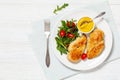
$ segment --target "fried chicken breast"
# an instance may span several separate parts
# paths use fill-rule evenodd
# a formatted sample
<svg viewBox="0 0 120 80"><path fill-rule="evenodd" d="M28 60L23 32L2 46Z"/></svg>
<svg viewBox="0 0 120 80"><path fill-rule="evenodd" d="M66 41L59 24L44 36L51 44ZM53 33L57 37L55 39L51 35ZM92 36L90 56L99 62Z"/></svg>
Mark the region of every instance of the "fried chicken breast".
<svg viewBox="0 0 120 80"><path fill-rule="evenodd" d="M95 29L91 34L90 32L90 36L88 40L87 47L87 55L88 59L91 59L96 57L100 55L104 48L104 32L103 31L99 29Z"/></svg>
<svg viewBox="0 0 120 80"><path fill-rule="evenodd" d="M76 38L76 40L71 43L68 48L68 55L67 56L69 61L74 62L72 63L76 63L80 61L81 60L81 56L85 49L86 45L87 39L86 35L82 35L81 37Z"/></svg>

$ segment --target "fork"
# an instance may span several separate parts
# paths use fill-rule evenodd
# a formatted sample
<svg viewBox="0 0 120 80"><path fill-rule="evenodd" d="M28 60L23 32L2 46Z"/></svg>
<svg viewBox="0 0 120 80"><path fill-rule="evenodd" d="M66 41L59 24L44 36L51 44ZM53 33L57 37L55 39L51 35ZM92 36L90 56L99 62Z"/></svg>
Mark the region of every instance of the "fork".
<svg viewBox="0 0 120 80"><path fill-rule="evenodd" d="M47 68L48 67L50 66L50 61L49 48L49 42L50 30L50 20L49 19L45 19L44 22L44 30L47 42L46 55L45 60Z"/></svg>
<svg viewBox="0 0 120 80"><path fill-rule="evenodd" d="M107 13L103 11L104 12L99 13L98 15L91 20L89 21L83 21L80 26L84 25L83 24L92 22L92 20L96 20L95 19L100 17L104 15L105 14Z"/></svg>

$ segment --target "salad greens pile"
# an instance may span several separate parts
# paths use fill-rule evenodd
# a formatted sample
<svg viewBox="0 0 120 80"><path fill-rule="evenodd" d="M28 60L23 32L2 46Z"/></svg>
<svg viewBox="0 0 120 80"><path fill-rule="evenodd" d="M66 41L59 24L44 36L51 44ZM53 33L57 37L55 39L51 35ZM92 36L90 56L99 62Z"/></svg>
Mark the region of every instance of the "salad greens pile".
<svg viewBox="0 0 120 80"><path fill-rule="evenodd" d="M61 21L61 26L60 26L56 37L55 38L57 44L57 48L56 46L57 50L60 50L58 51L62 54L60 55L64 54L67 54L68 50L68 47L70 43L76 39L76 37L80 36L79 35L77 27L75 22L77 21L75 20L71 19L73 20L68 21L67 19L66 21L64 20Z"/></svg>

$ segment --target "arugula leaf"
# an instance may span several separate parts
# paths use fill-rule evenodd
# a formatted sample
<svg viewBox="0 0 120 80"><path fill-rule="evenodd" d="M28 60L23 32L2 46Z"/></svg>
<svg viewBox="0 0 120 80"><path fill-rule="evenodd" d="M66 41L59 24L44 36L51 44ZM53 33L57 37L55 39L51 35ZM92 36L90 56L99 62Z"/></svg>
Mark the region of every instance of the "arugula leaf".
<svg viewBox="0 0 120 80"><path fill-rule="evenodd" d="M59 50L62 56L62 54L67 54L67 50L61 46L59 45L57 45L57 50Z"/></svg>
<svg viewBox="0 0 120 80"><path fill-rule="evenodd" d="M55 37L56 40L58 45L60 45L64 48L66 49L66 48L62 42L59 38Z"/></svg>
<svg viewBox="0 0 120 80"><path fill-rule="evenodd" d="M63 19L61 22L62 26L66 26L66 23Z"/></svg>
<svg viewBox="0 0 120 80"><path fill-rule="evenodd" d="M62 54L67 54L67 50L63 43L62 42L59 38L55 37L55 39L57 43L57 48L56 46L57 50L59 50L62 56Z"/></svg>
<svg viewBox="0 0 120 80"><path fill-rule="evenodd" d="M56 14L57 14L57 12L62 10L62 9L67 7L69 4L68 3L64 3L62 6L58 6L58 4L56 9L54 9L53 13Z"/></svg>
<svg viewBox="0 0 120 80"><path fill-rule="evenodd" d="M65 21L66 20L61 20L61 24L58 31L57 36L55 38L57 46L56 45L57 50L61 53L61 55L63 54L67 54L68 50L69 44L76 39L79 35L78 30L76 25L76 23L74 27L68 27L67 24L67 20ZM60 35L60 31L63 30L64 30L66 34L64 37L61 37ZM74 37L72 38L68 37L68 33L70 33L74 35ZM76 21L72 19L71 21L70 19L70 24L71 24Z"/></svg>
<svg viewBox="0 0 120 80"><path fill-rule="evenodd" d="M64 44L69 44L72 40L73 39L67 38L64 42Z"/></svg>

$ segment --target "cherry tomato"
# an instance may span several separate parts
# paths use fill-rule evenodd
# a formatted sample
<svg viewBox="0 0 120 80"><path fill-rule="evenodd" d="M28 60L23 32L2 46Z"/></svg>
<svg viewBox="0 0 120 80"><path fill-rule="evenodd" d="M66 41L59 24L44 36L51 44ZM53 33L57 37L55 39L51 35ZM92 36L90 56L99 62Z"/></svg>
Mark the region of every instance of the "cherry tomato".
<svg viewBox="0 0 120 80"><path fill-rule="evenodd" d="M87 54L85 53L83 53L81 57L82 60L85 60L87 58Z"/></svg>
<svg viewBox="0 0 120 80"><path fill-rule="evenodd" d="M75 27L76 26L74 22L67 21L67 26L70 27Z"/></svg>
<svg viewBox="0 0 120 80"><path fill-rule="evenodd" d="M67 26L70 27L70 21L67 21Z"/></svg>
<svg viewBox="0 0 120 80"><path fill-rule="evenodd" d="M72 27L75 27L76 26L74 22L72 22Z"/></svg>
<svg viewBox="0 0 120 80"><path fill-rule="evenodd" d="M74 38L74 34L70 33L68 33L67 36L69 38Z"/></svg>
<svg viewBox="0 0 120 80"><path fill-rule="evenodd" d="M60 36L63 37L66 35L66 32L63 30L60 31Z"/></svg>
<svg viewBox="0 0 120 80"><path fill-rule="evenodd" d="M76 26L74 22L67 21L67 26L70 27L75 27Z"/></svg>

